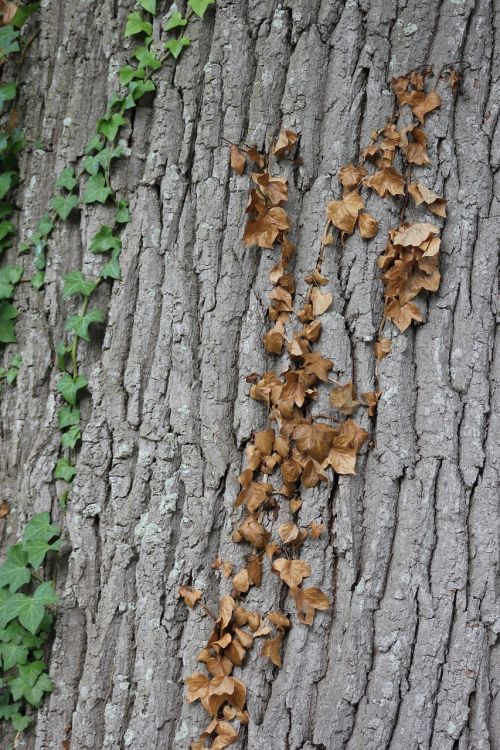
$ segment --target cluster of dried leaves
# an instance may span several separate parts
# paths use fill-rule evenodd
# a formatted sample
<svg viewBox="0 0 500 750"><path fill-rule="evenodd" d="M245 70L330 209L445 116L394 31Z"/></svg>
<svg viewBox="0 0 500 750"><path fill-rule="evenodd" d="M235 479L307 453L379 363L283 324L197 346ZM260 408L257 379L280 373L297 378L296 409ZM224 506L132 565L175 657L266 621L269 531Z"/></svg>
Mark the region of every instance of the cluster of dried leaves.
<svg viewBox="0 0 500 750"><path fill-rule="evenodd" d="M210 740L212 749L219 750L233 744L239 735L231 720L248 723L245 683L231 675L235 667L240 667L257 638L263 638L262 654L280 668L283 636L291 624L288 614L272 610L264 617L242 605L249 588L260 585L265 565L287 585L300 623L311 626L317 611L329 608L329 598L318 588L303 585L312 572L310 564L299 553L306 537L319 538L324 524L314 520L300 527L295 517L302 506L301 487L311 488L329 480L328 470L341 474L355 474L357 456L369 434L350 417L363 403L374 417L381 391L363 393L358 401L353 382L339 384L329 376L334 362L313 349L321 334L320 316L330 308L333 296L323 289L329 281L321 272L325 249L335 241L332 229L339 229L340 246L358 229L363 239L370 240L378 234L378 221L366 211L361 189L373 190L381 197L402 196L401 224L389 232L388 242L379 260L385 295L384 320L392 320L402 332L421 315L412 301L422 290L435 291L441 281L438 267L439 229L431 223L405 223L404 215L409 197L439 217L445 217L446 201L422 183L411 181L413 167L428 164L427 138L422 126L426 115L441 104L436 92L424 93L425 74L415 72L392 81L399 107L409 105L415 123L399 130L395 124L399 114L381 130L372 132L370 144L362 150L360 163L347 165L338 172L343 195L327 205L325 227L314 271L306 277L307 291L302 307L294 314L295 281L289 269L295 248L289 237L291 222L285 207L289 195L287 178L270 174L270 161L274 165L293 150L299 138L295 132L283 128L269 155L231 144L231 166L241 176L250 163L252 185L247 209L248 219L243 237L246 245L279 251L279 259L268 274L273 285L268 313L273 325L263 338L265 350L272 355L288 354L290 365L281 375L274 370L247 376L251 397L267 406L270 428L255 432L246 450L246 465L239 478L241 489L233 505L246 513L231 536L234 543L247 543L252 549L243 568L234 572L232 562L217 558L212 565L232 584L231 594L223 597L214 616L201 600L201 592L186 586L179 591L190 608L198 602L215 621L212 633L197 659L205 665L208 675L197 672L186 679L188 702L200 700L212 720L191 750L202 750ZM323 384L335 383L330 392L330 404L337 412L337 423L333 425L310 417L310 408ZM279 497L288 502L291 519L275 528ZM391 340L382 338L374 344L377 362L390 353ZM294 318L301 324L291 335L287 332ZM402 163L405 175L397 170Z"/></svg>

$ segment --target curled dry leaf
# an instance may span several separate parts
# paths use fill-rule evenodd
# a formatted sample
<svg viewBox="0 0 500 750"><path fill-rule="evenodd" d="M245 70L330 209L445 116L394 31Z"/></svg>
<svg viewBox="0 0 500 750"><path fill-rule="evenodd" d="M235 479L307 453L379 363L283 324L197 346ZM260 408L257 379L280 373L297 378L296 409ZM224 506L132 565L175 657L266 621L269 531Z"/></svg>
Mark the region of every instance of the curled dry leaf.
<svg viewBox="0 0 500 750"><path fill-rule="evenodd" d="M313 522L310 522L310 534L311 538L315 539L320 537L324 530L324 524L315 521L311 521Z"/></svg>
<svg viewBox="0 0 500 750"><path fill-rule="evenodd" d="M389 339L380 339L379 341L375 342L374 347L375 355L377 360L381 360L385 358L391 351L392 347L392 341Z"/></svg>
<svg viewBox="0 0 500 750"><path fill-rule="evenodd" d="M316 610L325 610L329 608L330 602L327 596L318 588L314 587L306 589L301 589L297 587L292 587L291 592L295 602L299 621L307 625L312 625Z"/></svg>
<svg viewBox="0 0 500 750"><path fill-rule="evenodd" d="M0 519L2 519L9 515L10 511L10 506L8 502L7 501L3 501L0 505Z"/></svg>
<svg viewBox="0 0 500 750"><path fill-rule="evenodd" d="M236 144L231 144L230 151L230 162L231 166L239 175L243 174L245 167L246 161L244 156Z"/></svg>
<svg viewBox="0 0 500 750"><path fill-rule="evenodd" d="M364 179L364 184L368 187L376 191L380 197L384 197L388 194L395 196L404 194L404 188L405 182L403 176L396 171L393 167L386 167Z"/></svg>
<svg viewBox="0 0 500 750"><path fill-rule="evenodd" d="M297 133L291 130L285 128L281 128L279 135L272 149L272 153L278 158L285 156L293 147L297 141L298 137Z"/></svg>
<svg viewBox="0 0 500 750"><path fill-rule="evenodd" d="M236 574L233 578L233 585L236 590L241 593L245 593L249 590L250 584L248 570L244 568Z"/></svg>
<svg viewBox="0 0 500 750"><path fill-rule="evenodd" d="M411 183L408 188L410 193L414 199L417 206L421 205L423 203L427 204L431 212L443 218L446 218L446 210L447 200L439 196L433 191L428 188L421 182Z"/></svg>
<svg viewBox="0 0 500 750"><path fill-rule="evenodd" d="M303 579L311 575L311 567L305 560L291 560L284 558L279 558L273 562L273 570L278 573L281 579L291 588L300 585Z"/></svg>
<svg viewBox="0 0 500 750"><path fill-rule="evenodd" d="M262 580L262 555L252 554L248 556L247 563L247 569L248 573L249 581L251 585L260 585Z"/></svg>
<svg viewBox="0 0 500 750"><path fill-rule="evenodd" d="M179 589L179 593L189 607L193 608L198 600L201 598L201 593L200 591L189 586L181 586Z"/></svg>
<svg viewBox="0 0 500 750"><path fill-rule="evenodd" d="M297 539L299 535L299 528L295 524L290 522L287 522L280 525L278 529L279 536L284 543L290 543Z"/></svg>
<svg viewBox="0 0 500 750"><path fill-rule="evenodd" d="M257 219L250 219L247 223L244 234L244 241L247 246L255 245L259 247L272 249L275 242L280 232L290 229L290 223L287 215L284 209L280 207L274 207L263 213L261 213Z"/></svg>
<svg viewBox="0 0 500 750"><path fill-rule="evenodd" d="M268 613L267 617L270 622L278 628L282 630L287 630L290 626L290 620L282 613L277 611L273 611Z"/></svg>
<svg viewBox="0 0 500 750"><path fill-rule="evenodd" d="M297 447L300 452L308 455L317 461L322 461L327 455L331 444L336 434L336 430L330 426L323 423L313 423L311 424L304 424L296 426L294 432Z"/></svg>
<svg viewBox="0 0 500 750"><path fill-rule="evenodd" d="M341 168L339 172L339 179L344 188L348 191L352 190L360 184L362 179L367 173L366 168L362 165L355 165L351 163Z"/></svg>
<svg viewBox="0 0 500 750"><path fill-rule="evenodd" d="M378 229L378 223L376 219L370 214L364 211L361 211L358 217L358 223L360 234L363 239L371 239L377 235Z"/></svg>
<svg viewBox="0 0 500 750"><path fill-rule="evenodd" d="M441 97L435 92L431 92L426 94L421 91L405 91L398 94L397 97L400 104L405 104L409 105L413 113L422 124L424 123L425 116L441 105Z"/></svg>
<svg viewBox="0 0 500 750"><path fill-rule="evenodd" d="M332 224L344 232L351 234L354 230L359 212L364 208L364 202L355 189L342 197L342 199L333 201L328 204L326 213L328 218Z"/></svg>
<svg viewBox="0 0 500 750"><path fill-rule="evenodd" d="M311 291L311 295L312 311L314 316L320 315L324 313L330 306L332 302L333 298L331 294L327 293L323 294L318 287L314 287Z"/></svg>
<svg viewBox="0 0 500 750"><path fill-rule="evenodd" d="M377 405L383 392L377 391L375 392L365 392L361 394L362 399L368 406L368 415L371 417L375 416L377 409Z"/></svg>
<svg viewBox="0 0 500 750"><path fill-rule="evenodd" d="M262 655L268 658L278 667L282 667L281 649L283 637L282 633L278 632L273 638L266 639L263 645L262 651Z"/></svg>
<svg viewBox="0 0 500 750"><path fill-rule="evenodd" d="M425 132L415 126L401 129L401 149L405 155L406 159L409 164L414 164L420 166L430 164L430 160L427 154L427 138ZM408 139L408 134L411 134L411 139Z"/></svg>
<svg viewBox="0 0 500 750"><path fill-rule="evenodd" d="M279 204L288 200L288 184L286 178L278 177L271 177L267 171L262 173L252 173L251 178L259 187L263 195L267 197L272 206L278 206Z"/></svg>
<svg viewBox="0 0 500 750"><path fill-rule="evenodd" d="M274 354L281 354L285 338L285 330L283 325L279 320L273 328L268 331L263 337L264 346L267 352Z"/></svg>
<svg viewBox="0 0 500 750"><path fill-rule="evenodd" d="M351 415L360 404L360 403L356 398L355 385L351 382L347 383L331 389L329 400L331 405L341 410L344 414Z"/></svg>

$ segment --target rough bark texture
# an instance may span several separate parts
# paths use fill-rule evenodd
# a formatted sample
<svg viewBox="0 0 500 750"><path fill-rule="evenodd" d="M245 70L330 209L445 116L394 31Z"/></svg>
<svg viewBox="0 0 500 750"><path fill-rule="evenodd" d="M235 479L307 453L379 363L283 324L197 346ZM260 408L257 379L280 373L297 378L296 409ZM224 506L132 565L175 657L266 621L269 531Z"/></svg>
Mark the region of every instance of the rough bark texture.
<svg viewBox="0 0 500 750"><path fill-rule="evenodd" d="M17 386L1 396L1 489L14 511L0 526L4 548L32 512L50 509L66 531L58 584L61 596L50 670L56 687L21 746L34 750L60 749L69 735L74 750L185 750L206 723L202 709L184 703L182 678L196 669L195 657L211 626L201 612L188 610L178 597L178 585L193 582L213 605L225 589L209 566L216 553L239 564L245 552L228 540L243 450L252 430L266 425L265 409L248 398L244 375L277 367L261 346L273 253L245 248L241 242L249 179L231 174L224 138L267 146L282 124L301 131L300 164L286 165L298 253L294 273L299 280L314 264L327 201L338 194L337 172L394 112L388 79L426 62L439 71L444 63L461 59L470 64L458 97L442 82L443 107L426 120L432 165L418 174L449 201L449 217L443 233L440 292L420 301L426 323L393 338L393 352L381 366L382 398L373 430L375 446L361 457L356 478L343 477L327 489L305 491L301 520L323 517L329 530L320 540L306 543L303 556L313 564L312 585L319 585L335 600L331 611L318 614L312 629L295 623L286 642L283 670L277 671L254 650L241 673L249 689L250 724L234 748L284 750L435 750L500 748L498 612L495 596L500 425L499 348L495 333L498 214L498 10L495 0L218 0L217 11L192 27L194 42L177 67L165 66L155 100L139 108L127 136L132 154L116 171L114 181L130 197L133 218L124 235L123 281L98 292L109 313L103 336L82 350L83 370L90 376L92 397L83 405L86 423L75 488L66 513L59 509L51 476L58 450L53 352L69 308L62 301L62 274L77 267L93 273L101 262L84 251L107 211L84 210L81 220L56 231L51 245L45 295L23 287L19 294L22 313L17 329L25 362ZM45 143L24 162L23 231L31 230L46 206L59 170L81 154L127 55L121 36L131 3L121 0L45 0L39 34L28 54L22 103L28 135ZM334 360L339 379L353 378L360 391L374 390L373 342L381 315L381 287L375 266L388 227L397 224L397 206L374 196L367 206L380 220L380 235L369 243L351 237L343 251L328 251L324 267L335 301L323 321L321 352ZM252 608L290 607L276 576L265 574L263 586L248 595Z"/></svg>

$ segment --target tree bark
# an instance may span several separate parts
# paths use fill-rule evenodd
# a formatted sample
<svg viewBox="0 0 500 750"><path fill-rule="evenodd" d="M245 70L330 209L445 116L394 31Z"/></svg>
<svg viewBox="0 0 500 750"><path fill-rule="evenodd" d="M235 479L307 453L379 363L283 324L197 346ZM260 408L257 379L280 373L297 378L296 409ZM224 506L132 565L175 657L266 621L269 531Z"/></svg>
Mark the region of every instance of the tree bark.
<svg viewBox="0 0 500 750"><path fill-rule="evenodd" d="M295 621L285 643L283 669L277 670L255 650L236 673L247 685L250 723L234 747L238 750L500 750L498 611L495 590L500 427L499 348L494 332L497 309L499 108L498 4L491 0L240 0L218 0L216 10L191 27L192 44L176 66L169 62L159 74L157 95L138 109L126 135L132 155L116 168L112 181L131 202L132 219L123 236L123 280L98 291L100 306L109 309L106 325L80 353L91 396L82 404L85 426L75 486L66 511L60 509L52 474L59 448L54 351L71 304L62 301L62 275L76 268L96 274L99 262L85 247L109 213L93 208L56 231L51 242L45 294L20 287L18 334L23 363L16 388L2 393L0 470L4 495L13 511L0 525L3 551L32 513L49 509L65 531L58 576L59 606L50 666L55 688L18 747L41 750L69 747L79 750L186 750L208 722L202 708L185 702L183 678L197 669L196 657L212 625L200 610L189 611L177 595L179 584L195 584L213 607L230 586L209 567L217 554L240 565L246 551L230 542L243 450L253 430L267 426L265 408L249 398L245 375L281 367L262 347L273 252L244 247L242 240L249 179L230 170L226 140L267 147L282 125L300 131L300 161L282 163L289 182L299 308L306 274L314 265L327 202L339 194L337 173L394 113L389 79L428 62L437 75L445 63L461 60L469 65L457 93L443 80L437 86L444 103L426 120L431 166L419 169L419 177L449 201L441 255L442 282L438 293L419 299L425 322L401 334L393 330L393 352L381 364L382 397L376 422L360 417L374 443L358 460L357 477L339 477L332 485L303 492L302 522L322 518L329 532L303 548L312 569L311 585L320 585L335 603L308 628ZM46 0L40 12L40 30L24 61L22 110L27 137L43 140L43 148L26 153L23 166L21 234L31 232L48 204L57 174L82 154L128 55L122 29L133 3L122 0ZM382 290L376 263L389 227L397 225L398 205L371 196L367 207L381 222L375 241L349 238L343 250L328 250L323 268L335 301L322 320L321 352L334 361L334 377L355 382L359 392L374 390L373 344L382 313ZM246 605L263 613L280 606L291 612L278 578L266 571L261 588L251 588Z"/></svg>

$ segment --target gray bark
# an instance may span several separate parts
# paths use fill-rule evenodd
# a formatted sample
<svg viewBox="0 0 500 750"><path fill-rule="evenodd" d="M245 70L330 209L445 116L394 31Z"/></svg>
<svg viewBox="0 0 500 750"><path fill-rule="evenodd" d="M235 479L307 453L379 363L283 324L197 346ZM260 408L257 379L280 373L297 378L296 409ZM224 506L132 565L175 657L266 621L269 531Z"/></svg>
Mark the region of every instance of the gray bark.
<svg viewBox="0 0 500 750"><path fill-rule="evenodd" d="M198 669L195 657L212 625L201 612L188 610L178 597L179 584L194 583L213 607L229 585L209 568L216 554L241 564L245 550L229 541L243 449L253 430L266 426L265 409L249 398L245 375L281 366L261 346L273 253L242 246L249 178L231 173L225 139L266 147L282 125L301 131L300 165L283 165L290 184L289 210L298 251L295 269L300 304L304 274L314 265L327 202L339 194L336 174L394 112L388 79L427 62L438 72L447 61L463 60L470 64L458 95L441 81L442 107L426 119L432 165L419 171L422 180L448 199L449 216L443 231L440 291L420 301L425 323L393 337L393 353L381 364L382 395L371 448L359 460L357 477L341 477L331 487L305 491L301 521L323 518L329 533L305 545L303 556L313 567L312 585L318 585L335 600L330 611L317 614L313 628L294 623L286 642L281 672L254 651L237 675L248 685L251 722L234 748L284 750L500 750L498 611L496 597L500 347L495 336L498 255L499 7L493 0L244 0L218 0L217 11L192 27L193 43L177 66L165 66L155 100L139 108L127 135L132 155L115 170L114 183L131 198L132 220L124 233L123 281L99 290L100 305L110 308L103 335L81 350L92 397L84 403L85 428L75 488L66 512L59 508L52 474L59 443L56 416L54 350L70 307L62 301L62 275L77 267L95 273L100 262L84 250L107 212L84 209L81 219L56 230L50 249L45 294L21 286L18 334L24 361L17 386L2 395L0 472L12 513L0 526L3 550L34 511L50 510L64 528L65 544L58 576L60 598L50 668L55 687L20 746L34 750L60 749L68 739L75 750L185 750L208 722L201 707L185 703L182 678ZM27 134L45 144L23 161L22 230L32 230L50 198L56 174L82 153L128 54L121 36L131 4L122 0L45 0L39 32L26 61L22 107ZM359 391L374 390L373 346L383 303L376 264L388 227L397 224L398 206L373 197L367 207L381 222L378 237L369 243L350 237L343 251L328 251L324 267L335 302L323 318L322 353L335 361L334 377L355 380ZM248 605L265 613L284 600L279 580L266 571L262 587L250 590Z"/></svg>

